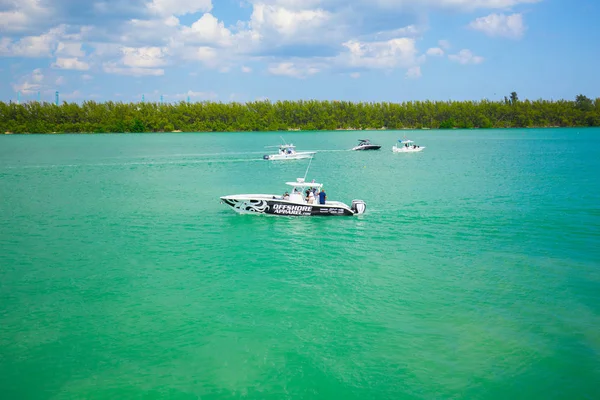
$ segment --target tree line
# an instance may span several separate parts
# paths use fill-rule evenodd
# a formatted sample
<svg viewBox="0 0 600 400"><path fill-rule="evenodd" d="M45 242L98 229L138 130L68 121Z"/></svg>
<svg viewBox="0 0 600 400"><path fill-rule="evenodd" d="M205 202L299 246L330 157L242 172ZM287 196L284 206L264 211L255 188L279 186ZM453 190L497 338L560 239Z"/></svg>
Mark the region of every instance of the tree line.
<svg viewBox="0 0 600 400"><path fill-rule="evenodd" d="M422 129L555 127L600 126L600 98L593 100L581 94L574 101L520 100L514 91L502 101L415 101L399 103L380 102L374 103L339 101L258 101L243 103L200 102L194 103L134 103L86 101L80 104L65 102L58 106L51 103L30 102L22 104L0 102L0 132L23 133L50 133L159 132L182 131L186 132L229 131L322 130L349 129Z"/></svg>

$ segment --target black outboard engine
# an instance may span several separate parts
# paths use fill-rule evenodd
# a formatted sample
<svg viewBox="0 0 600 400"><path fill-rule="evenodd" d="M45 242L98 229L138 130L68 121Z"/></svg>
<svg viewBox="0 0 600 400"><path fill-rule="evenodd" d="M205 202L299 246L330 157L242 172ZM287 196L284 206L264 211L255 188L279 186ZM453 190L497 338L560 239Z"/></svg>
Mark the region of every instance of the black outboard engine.
<svg viewBox="0 0 600 400"><path fill-rule="evenodd" d="M269 160L270 158L270 156L268 155L264 155L263 158L265 160Z"/></svg>
<svg viewBox="0 0 600 400"><path fill-rule="evenodd" d="M362 200L353 200L351 205L351 209L354 213L355 214L362 214L365 212L366 208L366 203Z"/></svg>

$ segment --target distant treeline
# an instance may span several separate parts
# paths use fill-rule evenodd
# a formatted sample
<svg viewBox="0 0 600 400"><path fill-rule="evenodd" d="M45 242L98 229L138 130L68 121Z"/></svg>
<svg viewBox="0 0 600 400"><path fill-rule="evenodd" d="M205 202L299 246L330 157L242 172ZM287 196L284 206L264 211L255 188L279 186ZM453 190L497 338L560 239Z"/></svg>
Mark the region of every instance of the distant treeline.
<svg viewBox="0 0 600 400"><path fill-rule="evenodd" d="M547 127L600 126L600 98L593 100L579 94L574 101L519 100L517 94L513 92L510 97L505 97L503 101L421 101L398 103L356 103L344 101L259 101L244 103L226 103L208 102L190 103L182 102L174 104L97 102L87 101L80 104L66 102L59 106L51 103L30 102L22 104L0 102L0 132L27 133L114 132L159 132L182 131L187 132L220 131L330 130L341 129L409 129L429 128L433 129L472 128Z"/></svg>

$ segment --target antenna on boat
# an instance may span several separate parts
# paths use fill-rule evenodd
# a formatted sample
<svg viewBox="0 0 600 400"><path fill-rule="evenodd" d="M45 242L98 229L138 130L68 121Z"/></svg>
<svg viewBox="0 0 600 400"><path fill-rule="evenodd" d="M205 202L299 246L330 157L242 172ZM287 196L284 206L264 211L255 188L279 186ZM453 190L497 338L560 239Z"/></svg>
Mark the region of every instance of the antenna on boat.
<svg viewBox="0 0 600 400"><path fill-rule="evenodd" d="M311 156L310 159L309 163L304 176L304 180L306 180L307 175L313 158L313 156Z"/></svg>

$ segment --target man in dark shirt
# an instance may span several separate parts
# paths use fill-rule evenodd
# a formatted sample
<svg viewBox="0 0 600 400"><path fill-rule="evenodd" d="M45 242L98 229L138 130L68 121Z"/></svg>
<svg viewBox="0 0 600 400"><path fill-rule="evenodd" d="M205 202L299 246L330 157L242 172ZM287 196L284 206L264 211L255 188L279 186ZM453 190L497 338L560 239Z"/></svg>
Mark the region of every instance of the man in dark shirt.
<svg viewBox="0 0 600 400"><path fill-rule="evenodd" d="M321 204L325 204L326 202L326 192L322 188L320 192L319 195L319 203Z"/></svg>

